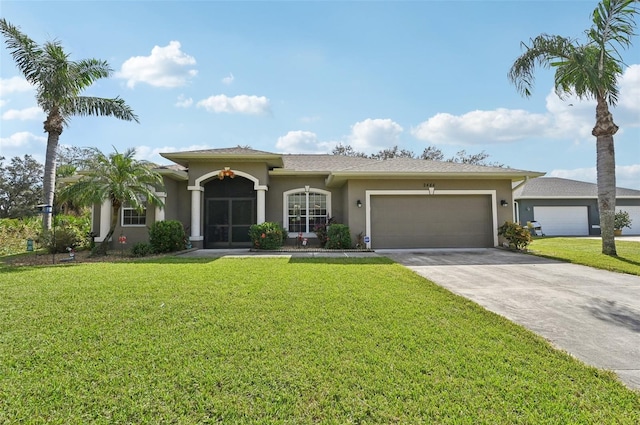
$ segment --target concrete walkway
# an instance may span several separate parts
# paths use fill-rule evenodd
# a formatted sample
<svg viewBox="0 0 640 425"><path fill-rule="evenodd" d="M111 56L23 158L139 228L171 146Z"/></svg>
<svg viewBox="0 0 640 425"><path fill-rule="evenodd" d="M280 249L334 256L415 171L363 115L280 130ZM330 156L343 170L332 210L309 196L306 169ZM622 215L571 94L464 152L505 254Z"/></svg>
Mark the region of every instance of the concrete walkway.
<svg viewBox="0 0 640 425"><path fill-rule="evenodd" d="M386 256L415 271L422 276L499 314L539 334L554 345L590 365L615 372L626 385L640 391L640 277L604 271L499 249L477 249L473 250L378 250L377 254Z"/></svg>

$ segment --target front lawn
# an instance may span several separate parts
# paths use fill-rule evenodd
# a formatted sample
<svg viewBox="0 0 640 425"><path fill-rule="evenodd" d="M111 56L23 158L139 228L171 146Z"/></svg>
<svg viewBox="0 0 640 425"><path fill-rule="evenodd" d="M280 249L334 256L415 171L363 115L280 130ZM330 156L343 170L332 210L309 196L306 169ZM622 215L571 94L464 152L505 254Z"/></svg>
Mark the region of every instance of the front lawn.
<svg viewBox="0 0 640 425"><path fill-rule="evenodd" d="M0 267L0 423L183 423L336 423L572 424L595 423L640 424L640 393L625 388L612 373L591 368L554 349L540 337L429 282L385 258L339 259L234 258L191 260L172 257L150 261L38 267Z"/></svg>
<svg viewBox="0 0 640 425"><path fill-rule="evenodd" d="M529 246L529 251L533 254L607 270L636 275L640 275L640 242L616 240L617 257L609 256L602 254L602 244L601 239L560 237L542 237L535 239Z"/></svg>

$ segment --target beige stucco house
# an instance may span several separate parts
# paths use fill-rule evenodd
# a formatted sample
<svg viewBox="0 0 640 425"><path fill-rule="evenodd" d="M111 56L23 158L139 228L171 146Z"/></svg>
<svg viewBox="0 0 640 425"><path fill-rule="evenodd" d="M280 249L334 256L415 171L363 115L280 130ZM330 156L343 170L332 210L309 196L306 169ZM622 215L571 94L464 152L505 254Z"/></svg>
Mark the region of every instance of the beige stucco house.
<svg viewBox="0 0 640 425"><path fill-rule="evenodd" d="M367 248L436 248L493 247L499 244L497 227L508 220L513 221L512 183L545 173L504 168L406 158L395 158L386 160L330 155L298 154L279 154L237 147L161 154L177 165L158 168L164 179L164 208L150 207L141 214L131 208L124 208L112 242L118 243L116 235L126 236L128 244L148 239L148 227L156 220L177 220L182 221L193 247L208 248L249 247L248 228L253 224L268 221L278 222L287 230L292 241L299 236L309 239L311 246L315 236L314 227L330 218L349 226L354 242L360 235ZM110 209L107 204L94 210L94 232L98 234L97 241L102 242L108 230Z"/></svg>

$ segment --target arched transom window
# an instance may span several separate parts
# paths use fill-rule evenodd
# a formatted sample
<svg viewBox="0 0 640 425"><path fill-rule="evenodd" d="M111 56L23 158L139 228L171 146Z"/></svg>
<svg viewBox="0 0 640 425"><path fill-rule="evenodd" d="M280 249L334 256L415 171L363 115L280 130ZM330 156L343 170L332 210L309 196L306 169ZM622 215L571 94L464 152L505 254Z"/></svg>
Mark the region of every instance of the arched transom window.
<svg viewBox="0 0 640 425"><path fill-rule="evenodd" d="M283 215L285 226L290 234L297 234L302 233L306 236L313 236L314 229L318 225L326 223L330 215L331 201L331 193L322 189L308 188L309 189L301 188L288 191L284 193L284 213Z"/></svg>

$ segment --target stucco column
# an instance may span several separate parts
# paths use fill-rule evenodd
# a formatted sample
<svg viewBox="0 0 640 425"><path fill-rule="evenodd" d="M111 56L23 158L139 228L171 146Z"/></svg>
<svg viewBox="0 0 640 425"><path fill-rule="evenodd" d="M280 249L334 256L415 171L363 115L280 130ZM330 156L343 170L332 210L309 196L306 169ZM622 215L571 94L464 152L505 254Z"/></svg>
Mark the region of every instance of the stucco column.
<svg viewBox="0 0 640 425"><path fill-rule="evenodd" d="M111 214L112 210L110 200L106 199L102 204L100 208L99 236L94 239L98 242L103 242L110 229Z"/></svg>
<svg viewBox="0 0 640 425"><path fill-rule="evenodd" d="M156 222L165 220L165 211L164 207L158 205L158 206L155 207L155 220ZM158 192L154 193L163 201L163 204L166 200L167 194L163 192Z"/></svg>
<svg viewBox="0 0 640 425"><path fill-rule="evenodd" d="M257 224L265 223L266 219L266 192L269 188L266 186L259 186L256 188L257 192Z"/></svg>
<svg viewBox="0 0 640 425"><path fill-rule="evenodd" d="M202 241L203 237L201 234L201 202L202 192L204 192L204 188L200 186L188 186L187 189L192 191L191 202L191 232L190 241Z"/></svg>

